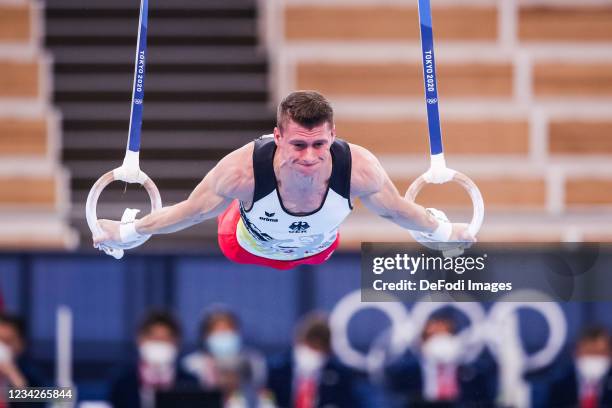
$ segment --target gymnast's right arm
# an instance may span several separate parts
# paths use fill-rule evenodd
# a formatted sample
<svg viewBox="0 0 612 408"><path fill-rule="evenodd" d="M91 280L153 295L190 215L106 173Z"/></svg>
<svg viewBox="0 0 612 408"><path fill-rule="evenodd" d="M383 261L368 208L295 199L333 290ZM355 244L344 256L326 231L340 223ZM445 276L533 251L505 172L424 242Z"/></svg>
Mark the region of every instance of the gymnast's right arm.
<svg viewBox="0 0 612 408"><path fill-rule="evenodd" d="M247 202L251 201L254 187L252 164L252 158L253 144L251 143L225 156L204 178L192 192L187 199L174 205L160 209L136 221L135 228L137 233L142 235L163 234L179 231L208 219L213 218L222 213L235 198ZM100 236L94 237L94 246L105 241L120 242L119 221L99 220L99 224L104 233Z"/></svg>

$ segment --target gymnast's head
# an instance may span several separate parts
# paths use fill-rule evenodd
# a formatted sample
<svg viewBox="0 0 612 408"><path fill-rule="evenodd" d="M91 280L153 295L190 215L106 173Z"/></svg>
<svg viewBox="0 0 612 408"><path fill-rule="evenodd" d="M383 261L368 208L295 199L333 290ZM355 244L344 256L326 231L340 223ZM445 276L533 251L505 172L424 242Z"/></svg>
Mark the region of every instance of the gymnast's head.
<svg viewBox="0 0 612 408"><path fill-rule="evenodd" d="M331 161L330 148L335 139L335 128L333 118L333 110L328 100L322 95L315 91L297 91L291 93L282 100L278 107L277 116L277 125L274 130L275 142L277 146L277 153L280 157L281 163L304 175L312 175L320 171L327 162Z"/></svg>

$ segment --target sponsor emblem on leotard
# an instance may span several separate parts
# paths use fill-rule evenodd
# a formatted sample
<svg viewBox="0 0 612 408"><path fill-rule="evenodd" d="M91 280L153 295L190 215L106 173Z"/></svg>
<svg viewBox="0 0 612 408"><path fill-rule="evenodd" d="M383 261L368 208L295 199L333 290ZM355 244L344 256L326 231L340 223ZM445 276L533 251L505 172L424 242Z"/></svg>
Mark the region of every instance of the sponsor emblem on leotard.
<svg viewBox="0 0 612 408"><path fill-rule="evenodd" d="M259 219L263 221L272 222L278 222L278 219L276 218L271 218L275 216L275 212L270 212L264 211L265 215L265 217L260 216Z"/></svg>
<svg viewBox="0 0 612 408"><path fill-rule="evenodd" d="M293 222L289 227L289 232L292 233L305 233L310 227L310 225L306 222L301 221L299 222Z"/></svg>

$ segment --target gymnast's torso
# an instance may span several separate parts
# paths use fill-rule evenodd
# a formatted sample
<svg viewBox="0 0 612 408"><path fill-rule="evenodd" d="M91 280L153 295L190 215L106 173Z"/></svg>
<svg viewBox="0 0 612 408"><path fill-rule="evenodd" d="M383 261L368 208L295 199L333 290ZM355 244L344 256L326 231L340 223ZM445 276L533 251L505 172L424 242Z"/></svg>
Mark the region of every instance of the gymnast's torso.
<svg viewBox="0 0 612 408"><path fill-rule="evenodd" d="M265 136L256 140L254 144L253 159L254 191L252 204L248 209L244 203L240 203L240 218L236 230L236 236L240 246L252 254L270 259L283 260L294 260L314 255L323 251L332 245L337 237L339 226L352 210L350 198L351 166L351 153L348 143L338 139L331 145L332 166L331 175L321 203L320 207L308 213L292 214L283 204L280 194L273 164L276 147L273 137Z"/></svg>

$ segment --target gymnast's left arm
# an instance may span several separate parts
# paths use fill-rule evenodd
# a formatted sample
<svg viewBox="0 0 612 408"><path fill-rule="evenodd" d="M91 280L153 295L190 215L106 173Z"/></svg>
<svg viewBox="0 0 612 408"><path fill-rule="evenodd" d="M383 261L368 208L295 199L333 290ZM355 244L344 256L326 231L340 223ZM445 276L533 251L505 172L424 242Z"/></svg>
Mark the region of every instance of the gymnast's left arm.
<svg viewBox="0 0 612 408"><path fill-rule="evenodd" d="M399 192L378 160L373 154L363 147L351 144L352 161L351 182L351 196L360 198L365 207L383 218L387 219L404 228L416 231L433 232L437 230L441 222L423 207L403 197ZM467 224L454 222L449 240L466 241L474 241L467 232Z"/></svg>

